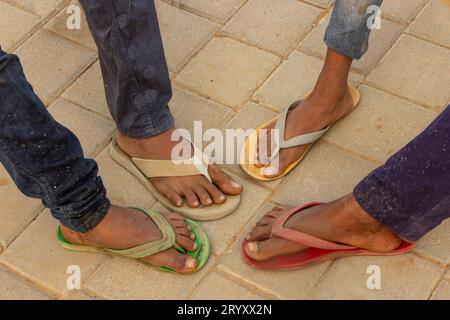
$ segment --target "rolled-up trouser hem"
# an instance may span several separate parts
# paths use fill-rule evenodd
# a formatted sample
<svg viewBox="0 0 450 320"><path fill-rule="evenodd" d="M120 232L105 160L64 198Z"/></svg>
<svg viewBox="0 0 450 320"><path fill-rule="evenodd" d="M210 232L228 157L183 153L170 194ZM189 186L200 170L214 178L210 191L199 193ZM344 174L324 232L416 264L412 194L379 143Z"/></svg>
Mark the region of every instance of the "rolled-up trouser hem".
<svg viewBox="0 0 450 320"><path fill-rule="evenodd" d="M400 225L397 219L393 219L401 209L392 206L397 197L384 188L378 180L372 176L369 176L358 184L354 189L353 194L355 199L364 211L381 224L387 227L399 237L408 242L414 242L421 238L424 234L418 234L412 235L410 230L414 228L414 224L405 220L404 219Z"/></svg>
<svg viewBox="0 0 450 320"><path fill-rule="evenodd" d="M110 200L106 197L106 191L103 189L97 196L96 200L92 206L88 209L75 215L71 213L70 217L65 217L58 213L52 210L52 215L59 220L61 224L70 229L76 232L85 233L95 228L103 219L106 215L111 206Z"/></svg>
<svg viewBox="0 0 450 320"><path fill-rule="evenodd" d="M353 59L359 59L365 54L368 49L369 38L371 30L367 25L371 15L376 14L367 9L371 6L381 6L383 0L336 0L333 12L328 27L326 31L324 40L328 48Z"/></svg>
<svg viewBox="0 0 450 320"><path fill-rule="evenodd" d="M172 115L169 112L167 119L156 127L149 126L149 127L144 128L136 130L134 129L125 129L118 127L118 130L123 134L131 138L138 139L142 139L152 137L163 133L171 129L175 126L175 121Z"/></svg>

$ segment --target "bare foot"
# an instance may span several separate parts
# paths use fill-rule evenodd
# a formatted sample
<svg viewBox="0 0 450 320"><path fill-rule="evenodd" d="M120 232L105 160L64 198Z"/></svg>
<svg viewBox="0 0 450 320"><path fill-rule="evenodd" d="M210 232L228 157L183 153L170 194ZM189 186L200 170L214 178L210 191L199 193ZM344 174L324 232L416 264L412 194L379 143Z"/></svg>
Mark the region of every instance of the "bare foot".
<svg viewBox="0 0 450 320"><path fill-rule="evenodd" d="M103 220L92 230L86 233L77 233L61 225L61 230L64 237L71 243L111 249L127 249L133 247L152 241L161 239L162 235L158 228L150 218L140 211L128 208L112 206ZM156 267L162 266L170 268L180 273L188 273L193 271L197 268L197 263L196 259L186 254L183 254L172 248L157 254L141 259L145 262ZM166 219L172 226L176 234L176 242L183 248L188 251L195 251L199 245L194 241L195 237L185 222L185 218L177 213L170 213L168 214L163 214Z"/></svg>
<svg viewBox="0 0 450 320"><path fill-rule="evenodd" d="M188 205L193 208L200 206L210 206L214 204L220 204L226 202L226 195L237 195L241 193L243 188L240 184L233 180L220 169L217 165L211 164L208 168L208 172L213 182L213 185L202 175L175 177L156 177L149 179L162 195L163 195L176 206L181 207L183 203L184 198ZM170 160L173 147L179 142L171 140L172 132L176 129L172 129L157 136L144 139L133 139L118 133L117 138L118 143L121 149L131 157L147 159Z"/></svg>
<svg viewBox="0 0 450 320"><path fill-rule="evenodd" d="M284 136L286 140L296 136L321 130L329 125L333 124L351 112L353 107L353 100L347 85L343 88L337 88L334 94L329 91L325 94L315 91L300 105L291 110L288 114ZM309 145L303 145L289 148L281 149L279 155L279 163L278 167L272 166L268 163L257 163L258 167L266 166L263 171L264 175L270 178L274 178L283 173L290 164L300 158ZM271 154L272 147L270 144L270 135L274 134L272 130L275 126L276 120L267 127L268 154Z"/></svg>
<svg viewBox="0 0 450 320"><path fill-rule="evenodd" d="M403 241L386 227L380 224L363 210L351 195L329 203L303 210L290 218L286 223L286 227L293 229L330 241L345 244L378 252L389 252L395 250ZM266 260L274 257L293 254L306 249L306 247L290 241L276 237L271 237L271 228L276 219L290 208L280 206L267 213L246 238L248 242L245 249L248 256L255 260Z"/></svg>

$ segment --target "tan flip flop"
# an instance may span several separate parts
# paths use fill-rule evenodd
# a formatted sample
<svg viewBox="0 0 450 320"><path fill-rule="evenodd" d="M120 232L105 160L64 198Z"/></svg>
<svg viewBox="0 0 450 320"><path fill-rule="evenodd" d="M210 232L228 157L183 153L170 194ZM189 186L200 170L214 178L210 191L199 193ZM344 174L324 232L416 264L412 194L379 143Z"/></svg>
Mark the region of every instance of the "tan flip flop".
<svg viewBox="0 0 450 320"><path fill-rule="evenodd" d="M271 178L265 176L263 171L267 166L259 168L251 161L257 153L257 139L259 130L265 128L276 120L276 124L275 128L279 130L279 132L284 133L288 112L300 104L302 99L291 104L289 107L285 109L284 113L275 117L259 126L245 141L244 145L241 152L240 163L241 168L250 176L258 180L265 181L270 181L280 179L292 171L306 156L313 146L315 142L321 138L331 127L331 124L322 130L301 135L292 138L288 140L284 140L284 134L280 135L279 140L279 147L271 156L269 160L271 161L278 156L280 150L284 148L288 148L303 145L309 145L300 158L289 164L283 173L278 176ZM359 105L360 99L360 94L356 88L349 86L350 93L353 99L353 109ZM305 98L309 96L308 93Z"/></svg>
<svg viewBox="0 0 450 320"><path fill-rule="evenodd" d="M155 177L170 177L195 175L202 174L208 181L212 183L211 178L208 173L208 161L206 155L193 144L195 150L193 158L180 164L176 164L171 160L157 160L132 158L120 149L116 139L113 139L110 145L110 154L112 158L136 177L153 195L156 199L169 209L182 214L190 219L203 221L220 219L231 213L239 206L240 200L240 195L226 195L226 201L222 204L214 204L208 207L200 206L196 208L191 208L185 203L180 207L175 206L154 187L148 178Z"/></svg>

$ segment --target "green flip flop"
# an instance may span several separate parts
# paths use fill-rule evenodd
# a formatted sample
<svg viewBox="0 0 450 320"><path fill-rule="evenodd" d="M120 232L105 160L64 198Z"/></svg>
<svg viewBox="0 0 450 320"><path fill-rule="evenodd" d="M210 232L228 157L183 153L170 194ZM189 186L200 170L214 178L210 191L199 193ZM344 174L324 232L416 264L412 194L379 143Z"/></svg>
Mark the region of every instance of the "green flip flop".
<svg viewBox="0 0 450 320"><path fill-rule="evenodd" d="M132 248L121 250L94 247L74 244L65 239L59 226L57 233L58 243L64 248L69 250L82 252L103 253L117 255L133 259L139 259L156 254L171 248L175 248L178 252L192 256L197 260L197 268L192 273L199 271L206 263L209 257L210 249L209 241L206 233L198 224L191 220L185 219L186 224L190 226L195 236L195 242L199 245L195 252L190 252L179 246L176 242L176 234L169 222L158 212L151 210L145 210L138 208L133 208L141 211L154 221L163 236L161 239L140 245ZM162 266L157 268L165 271L176 272L170 268Z"/></svg>

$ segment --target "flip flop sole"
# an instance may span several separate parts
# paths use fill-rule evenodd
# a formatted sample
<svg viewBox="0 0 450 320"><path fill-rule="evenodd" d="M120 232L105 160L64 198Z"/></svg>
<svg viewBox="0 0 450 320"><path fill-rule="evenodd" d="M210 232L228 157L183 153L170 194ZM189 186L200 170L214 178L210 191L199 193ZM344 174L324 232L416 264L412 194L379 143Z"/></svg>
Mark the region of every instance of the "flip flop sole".
<svg viewBox="0 0 450 320"><path fill-rule="evenodd" d="M308 248L300 252L295 254L277 257L263 261L258 261L251 258L246 253L245 249L247 242L245 239L242 244L241 251L243 257L246 263L252 267L252 268L266 270L287 270L300 269L322 262L343 257L354 256L393 256L403 254L409 252L415 248L415 243L402 242L396 250L388 253L381 253L363 249L345 250L328 250L313 248Z"/></svg>
<svg viewBox="0 0 450 320"><path fill-rule="evenodd" d="M195 242L199 245L196 251L192 252L176 249L179 251L194 257L197 261L197 269L190 273L194 273L197 272L203 268L207 262L209 258L210 250L210 243L207 235L205 231L195 222L186 218L186 223L191 227L193 232L195 236ZM74 244L65 239L61 232L61 228L58 226L57 233L57 238L59 245L65 249L72 251L79 252L84 252L114 255L114 254L106 250L101 248ZM150 266L159 270L171 272L176 272L170 268L164 267L160 267Z"/></svg>
<svg viewBox="0 0 450 320"><path fill-rule="evenodd" d="M222 204L216 204L209 207L205 207L191 208L185 203L180 207L175 206L165 197L160 193L138 168L134 165L129 156L122 151L118 145L116 140L114 138L110 145L110 154L113 159L124 168L132 174L151 192L154 197L166 207L189 218L194 220L205 221L216 220L224 217L230 214L236 210L240 203L240 195L226 195L226 201Z"/></svg>
<svg viewBox="0 0 450 320"><path fill-rule="evenodd" d="M268 127L272 123L276 121L279 117L278 115L270 120L264 123L257 128L251 137L248 137L245 141L241 154L240 158L241 162L240 166L243 171L254 179L262 181L272 181L277 180L285 176L291 172L294 168L302 162L314 145L314 143L308 145L306 149L303 153L300 158L290 163L284 171L279 175L275 177L268 177L263 174L264 167L259 168L252 163L249 163L249 154L256 154L256 150L250 150L256 148L256 145L254 148L250 148L250 140L257 141L256 136L258 134L258 130ZM350 92L354 101L354 105L352 111L359 105L361 98L360 94L356 88L349 86ZM308 93L304 98L308 97L309 95Z"/></svg>

